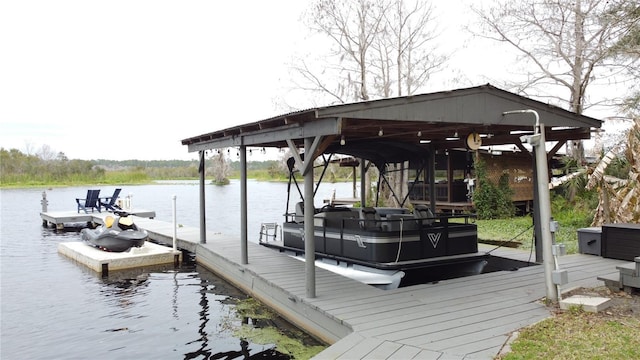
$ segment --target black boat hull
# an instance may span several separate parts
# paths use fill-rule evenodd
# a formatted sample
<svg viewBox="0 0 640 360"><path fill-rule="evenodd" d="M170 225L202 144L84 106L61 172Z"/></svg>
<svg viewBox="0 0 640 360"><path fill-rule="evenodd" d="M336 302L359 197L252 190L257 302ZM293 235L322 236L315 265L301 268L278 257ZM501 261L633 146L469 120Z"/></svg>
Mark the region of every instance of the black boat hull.
<svg viewBox="0 0 640 360"><path fill-rule="evenodd" d="M477 237L477 229L475 224L461 224L453 223L437 226L423 226L407 230L367 230L357 229L345 222L346 226L336 227L314 226L315 240L315 252L369 263L385 264L428 259L432 259L465 254L474 254L478 252ZM300 223L283 223L283 241L285 247L304 250L304 225Z"/></svg>

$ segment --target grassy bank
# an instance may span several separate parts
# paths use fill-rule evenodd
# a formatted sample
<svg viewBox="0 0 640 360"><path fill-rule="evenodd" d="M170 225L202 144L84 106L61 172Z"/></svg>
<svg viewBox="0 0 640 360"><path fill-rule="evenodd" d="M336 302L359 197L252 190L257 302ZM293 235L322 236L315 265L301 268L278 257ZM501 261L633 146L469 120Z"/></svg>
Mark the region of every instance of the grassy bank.
<svg viewBox="0 0 640 360"><path fill-rule="evenodd" d="M522 329L514 342L510 344L511 351L498 358L502 360L538 359L640 359L640 315L632 309L637 308L639 302L638 295L612 294L605 290L596 289L596 295L612 298L614 305L605 311L598 313L585 312L579 307L574 307L562 312L557 311L554 316L527 328ZM585 290L590 296L593 290ZM597 291L605 293L600 295Z"/></svg>
<svg viewBox="0 0 640 360"><path fill-rule="evenodd" d="M0 184L0 188L21 188L44 187L83 186L81 185L135 185L152 183L153 179L149 178L144 172L118 171L111 171L98 175L92 174L68 176L63 179L57 179L46 176L16 176L6 179Z"/></svg>
<svg viewBox="0 0 640 360"><path fill-rule="evenodd" d="M559 196L554 196L552 202L552 215L554 220L558 222L559 228L555 235L555 242L565 244L568 254L578 253L578 247L577 230L583 228L591 226L593 215L593 210L589 209L588 204L567 204L565 200ZM530 250L533 243L533 216L519 216L506 219L477 220L478 230L478 236L480 240L491 243L512 242L519 243L518 248Z"/></svg>

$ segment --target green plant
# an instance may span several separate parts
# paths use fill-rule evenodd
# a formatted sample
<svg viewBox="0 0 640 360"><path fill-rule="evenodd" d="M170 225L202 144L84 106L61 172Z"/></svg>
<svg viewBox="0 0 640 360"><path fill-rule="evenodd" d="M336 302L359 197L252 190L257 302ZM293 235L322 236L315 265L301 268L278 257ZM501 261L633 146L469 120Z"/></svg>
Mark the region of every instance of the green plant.
<svg viewBox="0 0 640 360"><path fill-rule="evenodd" d="M475 163L476 175L478 179L478 184L473 196L474 205L475 205L479 219L495 219L512 217L515 213L515 208L512 201L513 192L509 186L509 177L508 173L503 173L499 179L498 184L493 183L487 176L486 164L483 161L479 160Z"/></svg>

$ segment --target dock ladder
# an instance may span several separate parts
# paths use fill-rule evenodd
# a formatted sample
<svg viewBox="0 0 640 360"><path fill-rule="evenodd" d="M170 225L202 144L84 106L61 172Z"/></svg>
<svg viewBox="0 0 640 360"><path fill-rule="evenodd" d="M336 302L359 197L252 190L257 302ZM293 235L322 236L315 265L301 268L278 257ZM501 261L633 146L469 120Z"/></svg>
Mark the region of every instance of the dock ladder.
<svg viewBox="0 0 640 360"><path fill-rule="evenodd" d="M263 243L263 235L264 237L264 242L268 242L270 237L272 237L273 241L276 241L278 232L278 227L279 227L278 223L261 223L261 228L260 232L259 243Z"/></svg>

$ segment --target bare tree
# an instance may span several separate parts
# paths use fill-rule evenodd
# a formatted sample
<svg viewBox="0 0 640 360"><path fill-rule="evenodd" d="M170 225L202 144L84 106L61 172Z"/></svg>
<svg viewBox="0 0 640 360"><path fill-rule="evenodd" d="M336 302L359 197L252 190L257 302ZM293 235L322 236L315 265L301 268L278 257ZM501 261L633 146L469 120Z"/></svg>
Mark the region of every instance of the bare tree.
<svg viewBox="0 0 640 360"><path fill-rule="evenodd" d="M301 80L297 85L304 90L323 92L335 102L341 103L357 100L365 100L412 94L425 85L430 75L442 68L448 57L437 53L434 43L436 36L432 8L427 0L408 1L404 0L317 0L306 14L309 26L312 30L328 39L332 49L321 60L321 68L315 68L307 61L303 59L297 61L292 67Z"/></svg>
<svg viewBox="0 0 640 360"><path fill-rule="evenodd" d="M46 161L50 161L56 159L57 154L56 151L46 144L45 144L40 147L40 148L37 153L37 155L41 160Z"/></svg>
<svg viewBox="0 0 640 360"><path fill-rule="evenodd" d="M227 162L226 155L230 150L224 151L226 149L221 149L215 152L211 159L211 168L210 170L214 177L214 183L217 185L225 185L230 183L228 178L230 170L229 162Z"/></svg>
<svg viewBox="0 0 640 360"><path fill-rule="evenodd" d="M334 102L340 103L413 94L425 85L431 74L442 68L448 57L437 53L433 41L436 37L432 8L427 0L408 1L404 0L317 0L310 9L306 17L312 30L328 39L331 46L331 52L322 59L322 69L315 69L305 60L300 60L294 67L301 81L297 86L302 89L323 93ZM396 171L392 172L396 176L391 181L399 197L406 195L406 171Z"/></svg>
<svg viewBox="0 0 640 360"><path fill-rule="evenodd" d="M429 2L423 1L408 2L403 0L394 0L383 15L384 23L383 36L378 37L373 45L376 54L373 65L377 82L381 84L379 93L383 97L411 95L424 86L432 74L441 69L450 56L438 53L434 44L438 35L433 19L433 8ZM394 95L391 89L395 82L396 92ZM391 76L395 69L395 79Z"/></svg>
<svg viewBox="0 0 640 360"><path fill-rule="evenodd" d="M618 16L620 7L629 0L536 0L529 1L505 2L487 10L475 9L486 29L482 35L492 39L510 44L522 55L522 59L532 65L533 70L525 81L520 84L520 91L524 92L557 86L568 90L568 96L550 96L572 111L581 114L588 106L588 86L597 79L608 78L611 82L621 78L629 79L625 75L633 66L637 59L628 58L612 62L613 50L620 40L629 34L638 20L628 16ZM572 142L569 147L572 156L582 163L584 158L584 150L581 142ZM636 7L638 0L632 0Z"/></svg>
<svg viewBox="0 0 640 360"><path fill-rule="evenodd" d="M356 100L366 100L370 99L368 83L369 79L368 66L372 44L382 31L382 15L386 10L382 1L372 0L341 1L337 0L317 0L309 10L307 17L309 27L314 31L328 37L332 46L330 52L324 59L323 69L319 72L310 68L309 64L304 60L294 67L310 85L304 88L311 89L319 89L334 97L337 102L344 102Z"/></svg>

